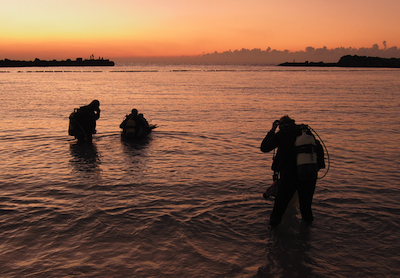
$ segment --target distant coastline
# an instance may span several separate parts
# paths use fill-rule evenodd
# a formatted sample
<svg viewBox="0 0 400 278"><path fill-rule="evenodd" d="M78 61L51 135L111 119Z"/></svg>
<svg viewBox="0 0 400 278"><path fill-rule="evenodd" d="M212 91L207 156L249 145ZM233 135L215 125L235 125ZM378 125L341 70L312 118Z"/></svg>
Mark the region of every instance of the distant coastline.
<svg viewBox="0 0 400 278"><path fill-rule="evenodd" d="M372 57L353 55L347 55L340 58L340 60L336 63L312 62L307 61L302 63L296 62L287 62L279 64L278 66L285 66L306 67L362 67L369 68L367 67L376 68L400 68L400 59L396 58L388 58Z"/></svg>
<svg viewBox="0 0 400 278"><path fill-rule="evenodd" d="M29 61L11 60L8 59L0 60L0 67L73 67L96 66L114 66L115 64L114 62L107 59L87 59L83 60L82 58L78 58L75 60L71 60L69 59L60 61L54 60L48 61L50 60L41 60L37 58L33 61Z"/></svg>

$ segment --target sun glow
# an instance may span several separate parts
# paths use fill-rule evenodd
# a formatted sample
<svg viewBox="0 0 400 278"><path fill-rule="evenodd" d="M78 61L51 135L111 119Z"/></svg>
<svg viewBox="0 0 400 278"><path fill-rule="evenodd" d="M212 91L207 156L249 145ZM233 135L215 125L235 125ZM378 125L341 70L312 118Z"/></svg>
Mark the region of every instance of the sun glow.
<svg viewBox="0 0 400 278"><path fill-rule="evenodd" d="M340 0L328 3L311 1L306 3L290 0L273 3L259 0L239 1L187 1L179 0L163 1L159 0L143 1L68 0L64 1L38 0L34 1L20 0L3 2L0 12L0 55L9 58L28 57L61 58L66 55L81 56L86 53L95 52L107 57L197 55L208 53L246 48L251 49L256 48L265 49L269 47L280 50L286 49L293 51L304 50L307 46L333 48L342 46L347 47L367 47L385 40L392 45L400 45L400 20L396 13L400 8L400 1L390 0L380 3L373 1L348 1Z"/></svg>

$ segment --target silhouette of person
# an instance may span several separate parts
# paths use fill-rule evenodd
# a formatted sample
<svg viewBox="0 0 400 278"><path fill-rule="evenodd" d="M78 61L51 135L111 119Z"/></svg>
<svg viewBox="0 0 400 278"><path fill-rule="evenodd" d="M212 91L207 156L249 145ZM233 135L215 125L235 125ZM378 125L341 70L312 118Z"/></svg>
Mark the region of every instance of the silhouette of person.
<svg viewBox="0 0 400 278"><path fill-rule="evenodd" d="M148 121L144 118L143 114L139 114L137 109L132 109L131 114L127 115L123 121L120 125L120 126L123 130L121 135L126 138L128 139L139 138L149 134L150 133L152 129L149 124Z"/></svg>
<svg viewBox="0 0 400 278"><path fill-rule="evenodd" d="M138 134L139 130L139 122L138 111L137 109L133 109L132 108L131 113L132 114L126 115L125 119L121 122L120 126L123 130L122 131L122 136L126 138L136 138Z"/></svg>
<svg viewBox="0 0 400 278"><path fill-rule="evenodd" d="M100 116L100 107L99 109L100 104L98 100L94 100L88 105L82 106L70 115L70 123L69 134L75 136L76 139L78 139L78 142L85 142L92 143L92 135L96 133L96 122Z"/></svg>
<svg viewBox="0 0 400 278"><path fill-rule="evenodd" d="M262 152L269 152L278 147L271 169L275 172L279 172L280 178L278 183L274 206L270 218L270 224L273 229L281 222L284 213L296 190L298 191L300 209L303 220L308 224L312 224L314 219L311 206L316 185L318 169L325 167L324 162L324 152L322 146L319 141L314 138L309 129L306 132L305 125L296 125L294 120L286 115L277 120L273 123L272 128L267 134L263 140L260 147ZM305 152L310 155L315 154L318 158L315 162L313 161L309 164L305 164L307 167L306 171L301 172L298 160L298 154L301 147L306 148ZM311 142L316 142L305 146L298 146L297 138L303 134L303 130L308 136L312 136ZM276 131L279 125L279 132Z"/></svg>
<svg viewBox="0 0 400 278"><path fill-rule="evenodd" d="M138 119L143 132L143 134L148 134L151 130L148 122L144 117L144 115L140 113L139 115L138 113Z"/></svg>

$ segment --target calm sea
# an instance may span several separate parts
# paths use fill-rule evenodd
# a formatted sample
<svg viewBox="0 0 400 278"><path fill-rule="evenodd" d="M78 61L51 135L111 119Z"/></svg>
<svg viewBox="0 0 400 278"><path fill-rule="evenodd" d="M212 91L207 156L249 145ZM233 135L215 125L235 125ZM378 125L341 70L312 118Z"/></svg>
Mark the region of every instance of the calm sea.
<svg viewBox="0 0 400 278"><path fill-rule="evenodd" d="M97 68L0 68L0 277L398 277L400 273L400 168L400 70L335 68L292 68L230 65L177 65L142 64ZM264 201L262 194L272 181L272 153L262 153L258 147L274 121L287 113L298 122L309 124L318 134L328 149L330 166L328 174L318 181L313 204L315 222L309 229L303 225L297 208L288 209L281 225L274 232L267 228L273 201ZM101 114L92 146L80 146L67 132L69 115L75 108L90 103L94 98L100 101ZM119 124L132 108L137 108L150 123L159 125L147 141L133 143L121 142Z"/></svg>

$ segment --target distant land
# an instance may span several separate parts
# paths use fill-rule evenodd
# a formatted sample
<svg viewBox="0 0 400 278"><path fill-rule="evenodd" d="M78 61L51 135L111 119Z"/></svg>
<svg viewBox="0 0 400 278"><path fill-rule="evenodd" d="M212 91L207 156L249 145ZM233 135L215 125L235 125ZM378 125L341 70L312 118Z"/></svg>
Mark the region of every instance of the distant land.
<svg viewBox="0 0 400 278"><path fill-rule="evenodd" d="M107 59L87 59L83 60L82 58L78 58L74 61L69 59L60 61L54 60L41 60L37 58L33 61L29 61L11 60L8 59L0 60L0 67L69 67L74 66L72 67L95 66L114 66L114 62Z"/></svg>
<svg viewBox="0 0 400 278"><path fill-rule="evenodd" d="M394 58L388 58L372 57L353 55L347 55L340 58L340 60L336 63L312 62L308 62L308 61L300 63L298 62L287 62L279 64L278 66L286 66L309 67L356 67L391 68L400 68L400 59Z"/></svg>

